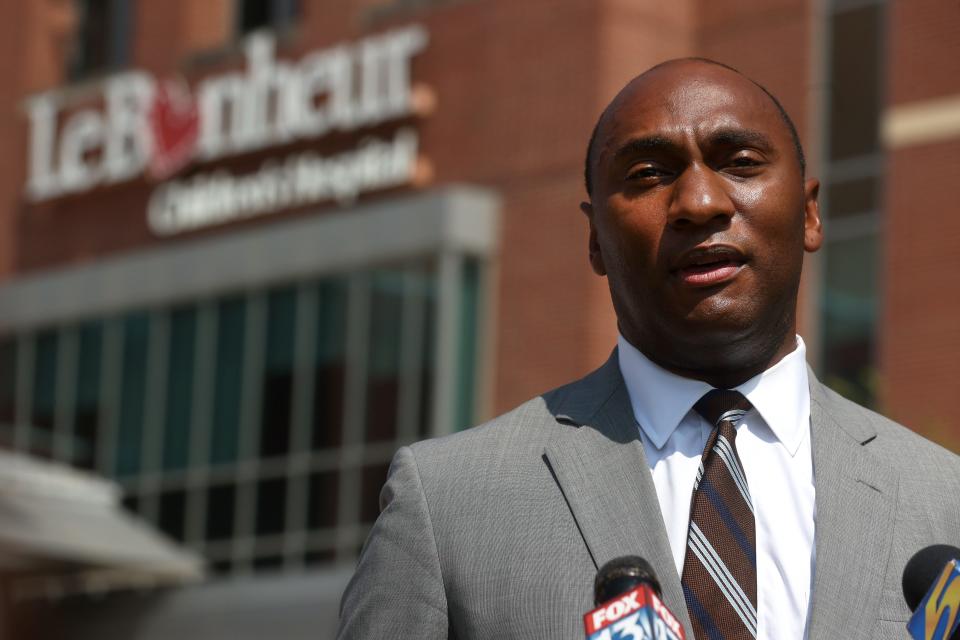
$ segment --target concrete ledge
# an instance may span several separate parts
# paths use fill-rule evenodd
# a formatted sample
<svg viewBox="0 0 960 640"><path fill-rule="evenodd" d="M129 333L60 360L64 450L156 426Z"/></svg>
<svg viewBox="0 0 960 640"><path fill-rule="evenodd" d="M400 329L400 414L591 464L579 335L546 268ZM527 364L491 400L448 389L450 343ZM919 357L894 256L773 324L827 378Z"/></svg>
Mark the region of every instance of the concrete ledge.
<svg viewBox="0 0 960 640"><path fill-rule="evenodd" d="M883 117L882 131L885 144L892 149L926 143L932 143L960 137L960 94L931 100L895 106L887 110Z"/></svg>
<svg viewBox="0 0 960 640"><path fill-rule="evenodd" d="M498 245L498 199L488 191L461 185L421 194L384 201L339 212L291 220L140 251L86 265L53 270L12 280L0 286L0 331L13 331L45 324L66 322L91 316L200 298L286 281L344 271L419 256L429 257L446 251L479 256L492 254Z"/></svg>

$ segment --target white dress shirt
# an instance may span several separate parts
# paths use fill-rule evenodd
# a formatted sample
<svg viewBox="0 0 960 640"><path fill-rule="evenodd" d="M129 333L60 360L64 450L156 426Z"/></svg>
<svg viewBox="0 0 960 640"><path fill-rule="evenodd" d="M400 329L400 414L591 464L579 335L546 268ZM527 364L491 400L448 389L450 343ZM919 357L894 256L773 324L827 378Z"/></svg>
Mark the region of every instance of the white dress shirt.
<svg viewBox="0 0 960 640"><path fill-rule="evenodd" d="M804 342L797 335L797 348L769 369L735 388L754 405L737 427L736 447L746 473L755 513L758 593L758 640L805 638L814 561L814 490L810 434L810 401ZM619 365L625 381L654 482L678 575L682 575L687 539L692 491L702 452L712 426L691 408L712 387L707 383L674 375L652 362L621 336L618 341Z"/></svg>

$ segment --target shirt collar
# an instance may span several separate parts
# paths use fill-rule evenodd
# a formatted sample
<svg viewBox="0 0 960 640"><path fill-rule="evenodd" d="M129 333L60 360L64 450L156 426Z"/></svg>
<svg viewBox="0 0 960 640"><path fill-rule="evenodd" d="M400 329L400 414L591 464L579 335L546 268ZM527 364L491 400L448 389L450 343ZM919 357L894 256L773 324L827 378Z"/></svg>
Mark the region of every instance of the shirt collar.
<svg viewBox="0 0 960 640"><path fill-rule="evenodd" d="M618 361L629 395L635 418L649 440L657 449L661 449L696 402L712 387L705 382L682 377L667 371L650 360L620 335L618 339ZM808 431L810 407L809 391L804 341L797 335L797 348L772 367L736 387L750 402L790 454L794 456Z"/></svg>

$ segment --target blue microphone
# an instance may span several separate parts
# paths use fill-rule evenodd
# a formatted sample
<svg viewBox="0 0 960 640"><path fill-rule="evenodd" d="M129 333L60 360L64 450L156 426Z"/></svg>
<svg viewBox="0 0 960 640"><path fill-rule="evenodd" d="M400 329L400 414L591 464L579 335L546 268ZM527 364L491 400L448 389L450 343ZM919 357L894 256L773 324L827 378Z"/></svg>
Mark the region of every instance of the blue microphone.
<svg viewBox="0 0 960 640"><path fill-rule="evenodd" d="M932 545L917 552L908 562L904 570L902 581L904 596L909 607L915 612L906 625L913 640L960 640L960 576L960 549L949 545Z"/></svg>

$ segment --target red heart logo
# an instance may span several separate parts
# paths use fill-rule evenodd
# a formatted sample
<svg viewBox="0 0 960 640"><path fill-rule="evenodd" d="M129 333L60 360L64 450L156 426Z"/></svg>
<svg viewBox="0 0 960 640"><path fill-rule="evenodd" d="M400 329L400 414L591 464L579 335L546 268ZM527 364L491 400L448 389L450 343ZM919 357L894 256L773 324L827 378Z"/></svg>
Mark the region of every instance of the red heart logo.
<svg viewBox="0 0 960 640"><path fill-rule="evenodd" d="M193 156L199 134L199 114L197 105L186 84L181 80L166 80L158 84L154 99L147 115L153 138L153 150L148 169L149 175L156 180L163 180L174 174L188 164Z"/></svg>

